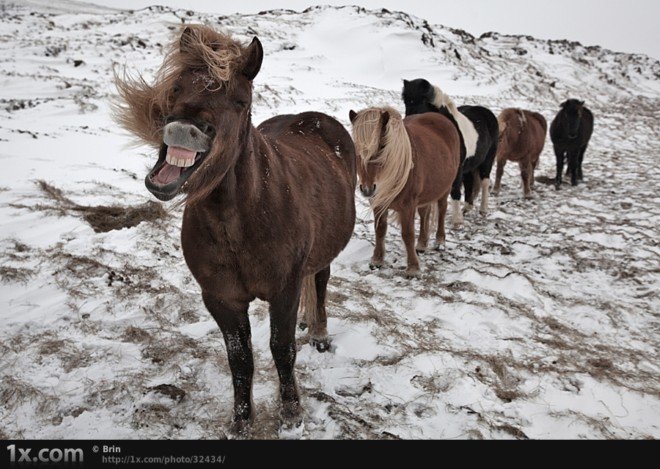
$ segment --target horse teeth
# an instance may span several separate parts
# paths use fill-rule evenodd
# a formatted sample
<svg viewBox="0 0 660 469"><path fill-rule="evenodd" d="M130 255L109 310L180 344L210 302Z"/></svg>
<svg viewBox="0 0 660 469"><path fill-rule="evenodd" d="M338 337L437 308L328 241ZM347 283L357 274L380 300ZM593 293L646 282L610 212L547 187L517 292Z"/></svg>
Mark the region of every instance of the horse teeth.
<svg viewBox="0 0 660 469"><path fill-rule="evenodd" d="M166 162L171 165L179 167L189 167L193 165L195 161L194 159L177 158L167 153L166 158Z"/></svg>

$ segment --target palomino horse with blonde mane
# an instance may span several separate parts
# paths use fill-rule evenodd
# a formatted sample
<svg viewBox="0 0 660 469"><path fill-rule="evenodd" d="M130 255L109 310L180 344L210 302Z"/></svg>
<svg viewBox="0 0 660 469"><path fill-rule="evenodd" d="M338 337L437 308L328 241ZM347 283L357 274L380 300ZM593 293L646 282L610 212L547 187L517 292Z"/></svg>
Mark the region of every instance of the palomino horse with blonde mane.
<svg viewBox="0 0 660 469"><path fill-rule="evenodd" d="M283 425L298 426L303 418L295 375L297 311L302 294L312 342L320 352L328 349L325 302L331 262L349 242L355 222L354 192L356 181L355 149L350 135L338 121L324 114L311 112L273 117L256 128L251 123L252 82L262 66L263 48L256 37L248 47L209 28L195 25L186 27L171 49L153 86L141 79L117 80L122 102L117 109L118 121L159 152L156 164L146 177L146 187L160 200L170 200L181 192L186 195L182 231L182 249L187 264L201 288L204 303L218 324L224 336L234 390L233 432L244 433L253 416L252 385L254 370L248 307L256 297L270 303L270 346L279 378Z"/></svg>
<svg viewBox="0 0 660 469"><path fill-rule="evenodd" d="M534 172L538 164L540 156L544 146L547 129L547 123L544 117L536 112L515 108L507 108L502 111L498 117L499 130L500 134L496 158L497 162L496 179L493 191L495 195L499 193L502 175L507 161L518 162L523 185L523 194L525 198L531 198L534 185Z"/></svg>
<svg viewBox="0 0 660 469"><path fill-rule="evenodd" d="M419 251L425 251L429 236L429 211L435 203L438 208L438 222L436 236L436 247L445 243L444 220L447 208L447 199L460 164L460 138L457 130L450 120L439 114L430 113L402 118L398 111L390 107L364 109L357 113L350 111L349 115L353 128L353 136L359 160L358 171L361 193L369 198L375 217L376 245L370 265L374 268L382 267L385 250L384 244L389 210L398 212L403 240L407 251L407 265L406 274L410 276L416 275L420 269L414 241L414 228L415 210L420 212L420 232L417 247Z"/></svg>

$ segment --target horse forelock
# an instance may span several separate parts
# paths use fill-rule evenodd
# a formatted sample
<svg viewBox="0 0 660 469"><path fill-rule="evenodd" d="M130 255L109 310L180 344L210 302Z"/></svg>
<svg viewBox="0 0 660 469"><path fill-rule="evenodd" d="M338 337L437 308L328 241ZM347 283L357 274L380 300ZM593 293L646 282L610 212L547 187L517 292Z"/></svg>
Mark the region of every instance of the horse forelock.
<svg viewBox="0 0 660 469"><path fill-rule="evenodd" d="M230 37L203 25L187 25L184 29L180 30L172 42L160 68L151 84L140 75L136 78L127 76L114 76L119 98L113 105L114 118L120 125L143 141L158 148L162 143L163 119L171 113L173 87L176 81L185 71L194 70L204 74L203 81L205 88L214 91L224 86L231 87L234 76L243 64L244 46Z"/></svg>
<svg viewBox="0 0 660 469"><path fill-rule="evenodd" d="M409 174L413 167L412 146L401 115L396 109L388 106L381 108L372 108L359 112L353 123L353 136L361 161L365 168L370 161L381 165L378 175L376 195L371 199L371 204L377 217L390 205L403 189L407 182ZM380 121L383 110L389 114L389 118L385 128L382 145L381 144L381 132ZM381 152L377 151L382 147Z"/></svg>

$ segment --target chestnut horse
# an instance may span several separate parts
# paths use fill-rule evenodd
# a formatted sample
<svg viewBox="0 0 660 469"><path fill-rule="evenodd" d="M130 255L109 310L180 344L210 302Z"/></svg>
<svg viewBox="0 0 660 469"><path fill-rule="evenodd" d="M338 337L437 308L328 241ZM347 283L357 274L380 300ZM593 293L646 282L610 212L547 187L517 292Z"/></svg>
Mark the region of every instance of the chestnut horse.
<svg viewBox="0 0 660 469"><path fill-rule="evenodd" d="M298 426L303 418L294 371L296 355L295 330L302 289L312 343L322 352L328 348L325 302L331 262L349 242L355 222L354 194L356 182L355 148L349 134L339 122L324 114L311 112L273 117L256 128L251 124L252 82L262 66L263 47L256 37L248 47L206 26L194 25L185 28L170 50L153 86L140 79L117 80L122 103L116 110L120 124L159 150L157 163L146 177L146 186L159 200L168 200L180 193L185 194L181 244L187 265L201 288L203 301L223 333L234 387L233 432L245 433L253 416L252 385L254 370L248 307L256 297L270 303L271 350L279 377L283 425Z"/></svg>
<svg viewBox="0 0 660 469"><path fill-rule="evenodd" d="M499 193L502 175L507 161L518 162L523 184L524 198L531 198L534 184L534 173L544 146L547 129L547 122L541 114L531 111L514 108L507 108L502 111L498 117L499 131L499 142L496 157L497 162L496 179L493 191L495 195Z"/></svg>
<svg viewBox="0 0 660 469"><path fill-rule="evenodd" d="M460 164L460 139L458 131L449 119L437 113L428 113L402 118L399 112L390 107L364 109L357 113L350 111L349 115L353 128L353 136L359 160L358 171L361 193L369 198L375 217L376 244L370 266L376 268L382 266L385 252L384 241L387 228L388 213L390 209L398 212L403 240L407 251L407 276L413 276L419 273L420 267L414 243L414 228L415 210L420 212L420 232L417 247L418 251L425 251L429 236L429 213L434 203L438 206L438 222L436 236L436 247L445 243L444 220L447 208L447 199Z"/></svg>

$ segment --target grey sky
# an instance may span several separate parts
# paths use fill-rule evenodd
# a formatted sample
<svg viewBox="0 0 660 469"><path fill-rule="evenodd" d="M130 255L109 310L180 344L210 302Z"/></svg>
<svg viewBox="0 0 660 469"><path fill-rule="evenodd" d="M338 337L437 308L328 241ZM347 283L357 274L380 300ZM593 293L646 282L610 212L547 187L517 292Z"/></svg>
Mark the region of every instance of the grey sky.
<svg viewBox="0 0 660 469"><path fill-rule="evenodd" d="M344 1L328 0L317 2L310 0L253 0L231 1L197 0L90 0L93 3L122 8L138 8L154 4L164 4L172 6L222 14L228 14L236 12L253 13L267 9L286 8L300 11L313 4L331 4L335 5L356 4L373 9L384 7L393 10L401 10L428 20L431 24L441 24L466 30L475 35L488 31L517 34L529 34L540 38L577 40L586 45L598 45L618 51L646 53L660 60L660 0L404 0L360 0Z"/></svg>

